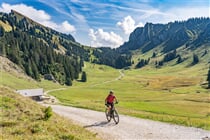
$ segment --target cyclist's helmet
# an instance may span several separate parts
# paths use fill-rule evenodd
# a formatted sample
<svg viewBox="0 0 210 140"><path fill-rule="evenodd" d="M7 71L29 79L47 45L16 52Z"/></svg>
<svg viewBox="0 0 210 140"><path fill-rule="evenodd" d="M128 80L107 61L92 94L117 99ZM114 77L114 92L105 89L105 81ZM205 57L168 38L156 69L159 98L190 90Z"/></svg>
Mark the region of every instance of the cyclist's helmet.
<svg viewBox="0 0 210 140"><path fill-rule="evenodd" d="M113 90L110 90L110 94L113 94L114 93Z"/></svg>

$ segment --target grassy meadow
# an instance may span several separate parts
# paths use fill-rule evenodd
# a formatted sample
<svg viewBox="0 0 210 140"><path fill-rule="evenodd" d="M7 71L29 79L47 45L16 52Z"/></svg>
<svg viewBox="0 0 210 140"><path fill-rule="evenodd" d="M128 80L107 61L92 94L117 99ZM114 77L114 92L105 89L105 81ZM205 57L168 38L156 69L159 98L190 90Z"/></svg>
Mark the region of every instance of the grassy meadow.
<svg viewBox="0 0 210 140"><path fill-rule="evenodd" d="M20 140L24 139L49 140L55 140L59 139L72 140L86 139L93 140L98 139L96 136L97 134L92 133L80 126L75 125L74 123L52 112L52 117L50 117L48 121L44 119L45 113L44 114L45 107L38 104L30 99L22 97L22 96L14 92L15 90L24 89L43 88L45 91L54 89L65 88L65 87L51 81L45 80L38 82L26 76L22 73L19 73L12 68L9 69L11 70L7 71L0 69L0 109L1 107L0 116L1 120L0 121L0 140Z"/></svg>
<svg viewBox="0 0 210 140"><path fill-rule="evenodd" d="M56 83L51 82L53 81L43 80L42 78L41 82L38 82L28 77L24 76L22 75L24 74L19 74L19 75L12 73L14 74L4 71L0 71L0 85L7 87L8 87L15 90L28 89L39 88L43 88L45 91L53 89L61 88L66 87Z"/></svg>
<svg viewBox="0 0 210 140"><path fill-rule="evenodd" d="M205 74L207 74L207 66L200 64L196 65L190 68L187 68L183 65L178 65L171 67L166 65L164 68L156 69L149 66L139 69L122 70L121 72L125 75L121 78L119 78L120 74L119 70L114 69L107 66L90 64L86 63L84 70L87 74L87 83L78 82L74 82L73 86L61 91L56 91L49 93L51 94L59 99L62 104L85 108L102 111L104 110L104 100L110 90L114 90L119 102L116 106L120 114L124 114L133 116L143 118L189 126L197 127L210 130L210 91L202 87L201 88L201 83L205 82L206 79Z"/></svg>

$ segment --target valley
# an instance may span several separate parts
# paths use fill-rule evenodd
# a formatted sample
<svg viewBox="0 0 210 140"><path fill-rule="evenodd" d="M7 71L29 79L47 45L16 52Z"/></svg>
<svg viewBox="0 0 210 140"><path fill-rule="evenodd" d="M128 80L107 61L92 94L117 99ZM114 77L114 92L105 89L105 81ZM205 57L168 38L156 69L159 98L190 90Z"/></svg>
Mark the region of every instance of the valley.
<svg viewBox="0 0 210 140"><path fill-rule="evenodd" d="M210 35L209 33L210 21L209 17L205 18L191 18L185 21L178 21L161 24L146 23L144 27L138 27L131 32L128 41L123 43L119 48L101 47L95 48L81 44L75 40L71 34L62 33L38 23L16 11L13 10L9 13L0 12L0 90L1 94L0 107L2 107L1 117L2 117L1 123L4 133L2 138L10 139L21 139L25 136L27 140L32 134L35 139L98 139L99 134L87 131L86 128L90 125L95 125L93 120L98 118L91 118L90 112L90 119L84 121L91 121L91 123L84 123L78 127L78 119L76 124L61 117L65 115L63 108L84 111L94 112L104 117L97 121L102 122L106 120L104 113L105 106L104 101L110 90L113 90L119 102L116 106L119 113L125 121L127 123L135 117L134 121L139 122L140 119L145 119L146 122L157 122L157 126L153 132L149 132L145 130L145 135L150 134L155 134L153 138L162 134L158 132L159 128L163 130L162 123L167 123L167 127L171 125L173 129L178 129L180 134L182 130L186 132L192 127L192 133L200 131L205 131L205 137L210 129L210 49ZM44 113L45 108L26 98L16 95L16 90L34 88L43 88L45 93L55 97L57 102L52 105L59 116L55 113L49 121L44 120ZM124 123L112 127L112 128L123 127L118 131L126 132ZM44 75L50 75L52 80L46 80ZM170 138L170 135L165 135L160 138ZM133 138L137 138L135 130ZM74 111L73 115L78 114ZM136 126L134 123L131 128ZM27 129L23 128L25 125ZM109 138L115 138L115 136Z"/></svg>
<svg viewBox="0 0 210 140"><path fill-rule="evenodd" d="M94 69L92 64L86 64L85 69L89 78L88 79L86 84L77 82L71 87L61 91L56 91L49 93L60 100L61 104L101 111L104 111L104 100L109 91L110 90L114 90L117 97L120 103L117 106L120 113L137 117L156 120L166 122L188 126L192 126L210 130L209 115L210 98L208 89L202 88L200 84L206 80L203 74L195 73L198 69L203 73L206 71L200 66L190 68L192 69L184 68L174 70L175 67L166 67L162 69L155 69L148 67L139 70L123 70L124 75L120 80L113 80L120 75L119 74L118 70L102 65L94 65ZM112 82L105 82L112 80ZM192 73L188 75L187 73Z"/></svg>

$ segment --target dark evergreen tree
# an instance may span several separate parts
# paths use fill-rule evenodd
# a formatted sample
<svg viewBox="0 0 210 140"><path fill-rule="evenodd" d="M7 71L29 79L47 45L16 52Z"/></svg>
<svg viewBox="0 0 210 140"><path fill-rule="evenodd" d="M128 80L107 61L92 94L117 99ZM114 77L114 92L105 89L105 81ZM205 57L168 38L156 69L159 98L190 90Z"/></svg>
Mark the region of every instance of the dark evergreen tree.
<svg viewBox="0 0 210 140"><path fill-rule="evenodd" d="M140 68L148 64L149 60L150 59L147 60L141 59L136 66L136 68Z"/></svg>
<svg viewBox="0 0 210 140"><path fill-rule="evenodd" d="M152 57L152 58L156 57L156 53L154 51Z"/></svg>
<svg viewBox="0 0 210 140"><path fill-rule="evenodd" d="M179 55L178 54L178 58L176 62L178 64L182 62L183 62L183 60L181 56Z"/></svg>
<svg viewBox="0 0 210 140"><path fill-rule="evenodd" d="M199 61L199 59L197 55L195 54L193 54L193 60L192 65L194 65L198 63Z"/></svg>
<svg viewBox="0 0 210 140"><path fill-rule="evenodd" d="M32 70L31 66L32 68L31 63L31 61L29 59L27 63L26 62L24 66L25 68L26 74L32 77L33 73Z"/></svg>
<svg viewBox="0 0 210 140"><path fill-rule="evenodd" d="M0 27L0 37L3 37L5 32L4 28L1 26Z"/></svg>
<svg viewBox="0 0 210 140"><path fill-rule="evenodd" d="M172 60L176 58L176 50L174 50L174 51L166 54L163 59L163 62L167 62Z"/></svg>
<svg viewBox="0 0 210 140"><path fill-rule="evenodd" d="M0 56L2 56L6 57L6 48L4 43L0 42Z"/></svg>
<svg viewBox="0 0 210 140"><path fill-rule="evenodd" d="M210 66L209 68L207 78L208 84L208 88L210 88Z"/></svg>
<svg viewBox="0 0 210 140"><path fill-rule="evenodd" d="M81 80L82 82L86 82L87 80L86 72L84 70L82 73Z"/></svg>
<svg viewBox="0 0 210 140"><path fill-rule="evenodd" d="M39 73L37 67L37 66L33 60L30 62L32 63L31 67L32 71L32 77L37 80L40 81L40 78Z"/></svg>
<svg viewBox="0 0 210 140"><path fill-rule="evenodd" d="M71 78L67 77L69 78L66 78L66 80L65 84L68 86L72 86L72 82Z"/></svg>

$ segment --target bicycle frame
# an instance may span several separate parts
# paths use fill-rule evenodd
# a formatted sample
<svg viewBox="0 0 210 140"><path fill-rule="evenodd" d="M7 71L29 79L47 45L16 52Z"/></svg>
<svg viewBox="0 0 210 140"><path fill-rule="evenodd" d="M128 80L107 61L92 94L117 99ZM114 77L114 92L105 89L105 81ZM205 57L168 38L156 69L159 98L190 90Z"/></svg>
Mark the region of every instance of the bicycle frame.
<svg viewBox="0 0 210 140"><path fill-rule="evenodd" d="M113 117L114 122L117 124L119 123L119 116L117 110L116 111L115 106L111 107L113 108L109 107L106 107L105 111L106 117L108 121L109 123Z"/></svg>

